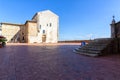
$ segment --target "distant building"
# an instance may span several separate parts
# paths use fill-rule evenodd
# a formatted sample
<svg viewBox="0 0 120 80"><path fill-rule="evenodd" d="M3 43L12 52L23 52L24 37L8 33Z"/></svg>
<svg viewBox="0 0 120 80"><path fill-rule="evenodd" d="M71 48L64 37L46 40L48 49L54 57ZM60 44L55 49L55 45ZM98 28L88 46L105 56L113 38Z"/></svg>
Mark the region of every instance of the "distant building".
<svg viewBox="0 0 120 80"><path fill-rule="evenodd" d="M9 42L13 42L13 43L17 42L32 43L57 43L58 41L58 33L59 21L59 17L55 14L49 10L44 10L46 11L42 11L37 13L33 16L32 20L29 20L24 23L26 24L22 24L6 23L1 23L2 29L2 35L6 37L8 41Z"/></svg>

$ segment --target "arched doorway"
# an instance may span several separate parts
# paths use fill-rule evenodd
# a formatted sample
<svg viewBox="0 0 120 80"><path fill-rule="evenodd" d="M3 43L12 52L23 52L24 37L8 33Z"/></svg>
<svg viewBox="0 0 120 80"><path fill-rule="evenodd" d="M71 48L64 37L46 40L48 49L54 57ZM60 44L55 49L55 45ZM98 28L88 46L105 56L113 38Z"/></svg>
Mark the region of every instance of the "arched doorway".
<svg viewBox="0 0 120 80"><path fill-rule="evenodd" d="M42 35L42 42L46 42L46 35Z"/></svg>

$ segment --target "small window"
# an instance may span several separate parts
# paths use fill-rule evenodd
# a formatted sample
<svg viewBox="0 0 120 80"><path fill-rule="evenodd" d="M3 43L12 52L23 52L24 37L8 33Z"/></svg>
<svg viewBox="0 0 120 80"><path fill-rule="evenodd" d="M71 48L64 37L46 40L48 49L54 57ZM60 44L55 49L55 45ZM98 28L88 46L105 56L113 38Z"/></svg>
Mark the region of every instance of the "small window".
<svg viewBox="0 0 120 80"><path fill-rule="evenodd" d="M52 23L50 23L50 28L52 25Z"/></svg>
<svg viewBox="0 0 120 80"><path fill-rule="evenodd" d="M39 28L40 30L41 28L41 24Z"/></svg>
<svg viewBox="0 0 120 80"><path fill-rule="evenodd" d="M43 34L45 34L45 30L43 30Z"/></svg>
<svg viewBox="0 0 120 80"><path fill-rule="evenodd" d="M0 30L1 32L2 28L0 25Z"/></svg>

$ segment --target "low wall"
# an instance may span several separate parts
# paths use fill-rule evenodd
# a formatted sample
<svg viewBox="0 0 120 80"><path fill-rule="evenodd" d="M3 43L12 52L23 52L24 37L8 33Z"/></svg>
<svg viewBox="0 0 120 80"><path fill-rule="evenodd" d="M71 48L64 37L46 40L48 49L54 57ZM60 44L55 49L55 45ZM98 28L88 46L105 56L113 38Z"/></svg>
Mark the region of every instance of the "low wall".
<svg viewBox="0 0 120 80"><path fill-rule="evenodd" d="M84 41L84 42L88 43L92 41L93 40L67 40L65 41L58 41L58 43L80 43Z"/></svg>
<svg viewBox="0 0 120 80"><path fill-rule="evenodd" d="M113 39L110 44L109 44L105 50L105 52L114 54L119 53L120 53L120 38L113 38Z"/></svg>

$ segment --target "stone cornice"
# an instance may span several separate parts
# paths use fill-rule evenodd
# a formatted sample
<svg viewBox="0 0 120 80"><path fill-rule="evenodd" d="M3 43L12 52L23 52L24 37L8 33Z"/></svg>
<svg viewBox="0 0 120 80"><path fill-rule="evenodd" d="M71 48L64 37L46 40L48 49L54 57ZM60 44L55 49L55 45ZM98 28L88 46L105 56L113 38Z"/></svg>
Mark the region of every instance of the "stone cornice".
<svg viewBox="0 0 120 80"><path fill-rule="evenodd" d="M5 24L6 25L11 25L20 26L24 26L24 24L20 24L10 23L3 22L2 24L1 22L1 25Z"/></svg>

